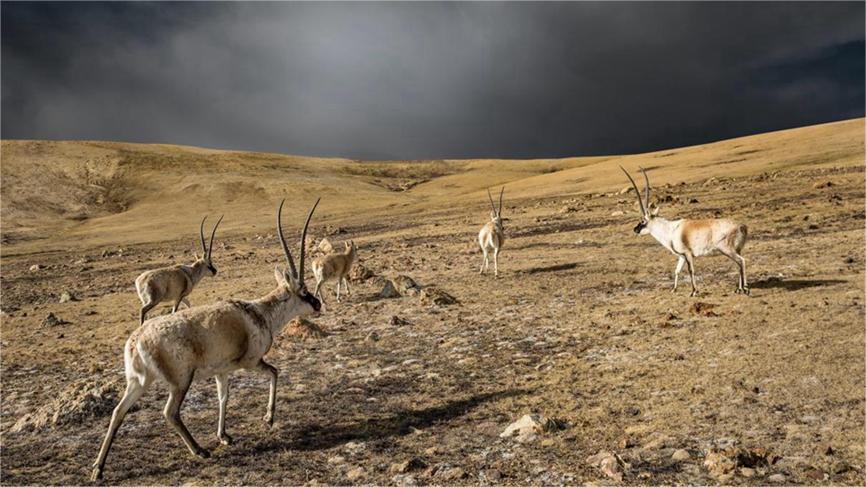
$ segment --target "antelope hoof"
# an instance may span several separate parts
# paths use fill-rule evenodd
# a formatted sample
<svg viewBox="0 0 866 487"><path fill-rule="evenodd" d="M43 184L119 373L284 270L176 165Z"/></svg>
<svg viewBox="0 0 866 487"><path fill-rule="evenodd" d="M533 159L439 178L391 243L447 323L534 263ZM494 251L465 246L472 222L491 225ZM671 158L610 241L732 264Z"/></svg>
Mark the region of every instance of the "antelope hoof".
<svg viewBox="0 0 866 487"><path fill-rule="evenodd" d="M696 297L698 295L698 291L696 290L694 290L690 293L690 297Z"/></svg>
<svg viewBox="0 0 866 487"><path fill-rule="evenodd" d="M233 442L233 438L227 434L223 434L223 435L217 437L222 445L231 445Z"/></svg>
<svg viewBox="0 0 866 487"><path fill-rule="evenodd" d="M274 423L274 418L272 413L267 413L263 418L264 422L268 425L269 428L272 428Z"/></svg>
<svg viewBox="0 0 866 487"><path fill-rule="evenodd" d="M209 451L205 449L201 448L200 448L193 454L198 457L204 459L209 459L211 455Z"/></svg>
<svg viewBox="0 0 866 487"><path fill-rule="evenodd" d="M750 288L748 287L746 287L742 289L742 291L745 295L750 296Z"/></svg>
<svg viewBox="0 0 866 487"><path fill-rule="evenodd" d="M103 474L102 469L98 467L94 467L91 477L91 481L97 481L102 479L103 478Z"/></svg>

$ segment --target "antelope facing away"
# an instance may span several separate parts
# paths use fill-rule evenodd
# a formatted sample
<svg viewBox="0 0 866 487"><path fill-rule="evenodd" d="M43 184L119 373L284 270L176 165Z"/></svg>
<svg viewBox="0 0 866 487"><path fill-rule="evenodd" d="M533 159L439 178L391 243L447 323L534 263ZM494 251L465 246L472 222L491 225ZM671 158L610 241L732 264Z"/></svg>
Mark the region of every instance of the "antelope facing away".
<svg viewBox="0 0 866 487"><path fill-rule="evenodd" d="M215 232L222 219L222 215L212 230L209 246L205 245L203 229L207 217L203 218L200 227L200 241L203 253L201 258L197 258L191 265L180 264L143 272L136 279L135 284L137 293L142 303L140 311L140 325L144 323L147 312L161 302L168 301L174 301L172 313L176 312L182 302L190 307L189 302L186 298L201 279L208 276L213 276L217 275L217 270L213 265L211 257Z"/></svg>
<svg viewBox="0 0 866 487"><path fill-rule="evenodd" d="M708 255L718 252L728 257L738 265L739 277L736 293L750 294L746 278L745 260L740 254L747 238L747 226L728 219L714 219L694 220L688 219L668 220L658 216L658 208L650 205L650 184L645 170L641 167L645 180L645 197L642 202L638 187L627 171L620 166L630 181L636 193L642 214L641 220L634 228L635 233L641 235L650 234L666 248L679 258L675 269L673 292L677 290L678 276L684 264L688 264L688 268L692 289L691 296L696 296L698 292L695 284L694 257Z"/></svg>
<svg viewBox="0 0 866 487"><path fill-rule="evenodd" d="M484 225L481 229L478 236L478 241L483 253L483 259L479 273L482 275L489 266L489 259L488 254L491 249L494 255L494 275L498 278L498 255L505 241L505 234L501 215L502 203L502 199L504 191L504 186L500 193L498 211L494 203L488 188L488 196L492 208L491 215L491 221Z"/></svg>
<svg viewBox="0 0 866 487"><path fill-rule="evenodd" d="M219 403L217 437L222 444L231 444L232 438L226 433L225 419L228 396L228 374L237 369L253 370L270 378L269 400L264 420L269 426L273 426L278 370L262 359L272 346L273 339L292 318L320 312L320 301L308 292L304 282L305 236L318 199L308 215L300 238L300 272L296 266L282 232L280 219L283 202L279 206L277 228L288 269L275 268L276 288L264 297L251 301L228 301L186 309L177 313L153 318L132 332L124 347L125 374L127 383L125 393L113 412L109 428L93 467L92 478L96 480L102 477L105 461L116 433L127 412L154 380L162 380L167 384L169 395L163 413L168 423L179 435L192 454L207 459L210 453L200 446L190 434L180 417L181 405L194 377L215 377Z"/></svg>
<svg viewBox="0 0 866 487"><path fill-rule="evenodd" d="M348 279L348 275L357 257L357 249L353 241L345 242L345 250L342 252L336 252L314 259L312 263L312 268L316 281L316 286L314 294L324 302L324 299L320 292L321 285L329 280L336 280L336 297L338 302L340 301L341 283L345 285L346 293L350 294Z"/></svg>

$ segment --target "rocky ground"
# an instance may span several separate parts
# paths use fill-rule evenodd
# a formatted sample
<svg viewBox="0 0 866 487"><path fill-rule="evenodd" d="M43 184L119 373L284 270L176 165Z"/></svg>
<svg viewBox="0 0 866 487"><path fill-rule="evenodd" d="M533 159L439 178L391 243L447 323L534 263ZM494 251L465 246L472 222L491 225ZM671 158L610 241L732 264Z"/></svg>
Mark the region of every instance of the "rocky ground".
<svg viewBox="0 0 866 487"><path fill-rule="evenodd" d="M745 249L752 296L735 295L736 267L722 256L697 259L699 297L688 297L688 279L676 294L670 292L675 259L650 237L634 236L634 194L586 192L564 196L508 199L504 213L509 238L501 257L501 278L477 275L481 256L473 241L487 214L479 207L390 216L338 226L315 220L311 232L339 244L350 237L359 245L361 263L375 275L352 286L352 295L338 304L331 293L321 316L310 318L324 333L300 333L295 327L278 339L267 359L280 369L275 427L264 426L267 380L243 371L232 376L227 426L236 444L221 447L216 438L217 400L213 381L195 382L181 412L193 435L214 454L207 461L191 457L160 415L167 393L158 385L148 392L120 429L104 475L107 484L576 484L864 484L864 173L861 165L758 172L753 175L660 185L654 193L664 216L731 217L747 223L751 234ZM187 240L4 255L2 278L2 480L4 484L85 484L122 383L122 345L137 323L138 304L131 284L141 270L192 259L193 245ZM256 298L273 288L272 268L282 257L273 232L219 236L214 258L219 276L201 282L190 298L193 305L231 298ZM390 299L379 297L386 280L401 275L410 276L419 286ZM431 302L431 286L455 298L455 304ZM513 435L502 434L519 419Z"/></svg>

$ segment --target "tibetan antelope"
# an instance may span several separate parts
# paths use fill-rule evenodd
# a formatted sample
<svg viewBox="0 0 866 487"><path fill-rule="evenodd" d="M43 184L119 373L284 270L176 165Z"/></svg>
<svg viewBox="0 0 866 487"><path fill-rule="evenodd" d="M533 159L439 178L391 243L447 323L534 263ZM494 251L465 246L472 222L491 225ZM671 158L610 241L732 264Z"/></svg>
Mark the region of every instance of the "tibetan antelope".
<svg viewBox="0 0 866 487"><path fill-rule="evenodd" d="M322 284L329 280L336 280L336 299L340 303L341 283L343 283L347 294L350 294L348 279L349 273L357 257L357 249L353 241L345 242L345 250L342 252L336 252L314 259L312 263L312 268L316 281L316 286L314 295L325 301L320 291Z"/></svg>
<svg viewBox="0 0 866 487"><path fill-rule="evenodd" d="M135 280L136 291L142 304L140 311L140 325L144 323L147 313L160 302L170 301L174 303L172 313L176 312L180 304L183 303L190 307L189 302L186 298L201 279L208 276L215 276L217 271L212 262L212 251L215 232L222 219L222 215L213 228L209 246L205 245L203 229L207 217L204 217L200 225L200 241L203 253L201 258L197 258L191 265L180 264L143 272Z"/></svg>
<svg viewBox="0 0 866 487"><path fill-rule="evenodd" d="M479 273L482 275L489 266L489 259L488 254L489 250L493 250L494 258L494 275L498 278L498 255L505 241L505 234L501 215L502 203L502 199L504 191L504 186L500 193L498 211L494 204L489 189L487 190L491 206L491 221L484 225L481 229L478 236L478 241L483 253L483 259Z"/></svg>
<svg viewBox="0 0 866 487"><path fill-rule="evenodd" d="M746 278L745 260L740 254L747 238L747 226L728 219L715 219L693 220L688 219L668 220L658 216L658 207L650 205L650 184L645 170L641 167L645 180L645 197L643 201L636 184L627 171L620 166L630 181L637 196L642 216L640 221L634 228L635 233L641 235L650 234L662 245L678 257L674 278L673 293L677 288L679 274L684 264L688 264L688 269L692 288L691 297L698 294L695 282L694 265L694 258L719 252L731 259L738 265L739 277L736 293L750 293Z"/></svg>
<svg viewBox="0 0 866 487"><path fill-rule="evenodd" d="M93 467L92 478L96 480L102 477L105 461L116 433L127 411L155 379L167 382L169 395L163 413L168 423L180 436L191 453L202 458L209 458L209 453L196 442L182 421L180 415L181 405L194 377L215 377L219 403L217 437L222 444L231 444L232 438L226 433L225 419L228 396L228 374L239 369L253 370L270 378L269 400L264 420L269 426L273 426L278 369L262 360L273 344L273 339L292 318L320 312L321 302L307 291L304 280L305 237L310 220L317 205L318 199L308 214L300 239L300 267L297 268L284 238L280 221L282 201L278 211L277 229L288 269L274 268L277 287L263 298L250 301L228 301L186 309L177 313L153 318L132 332L124 347L125 374L127 383L125 393L113 413L108 431Z"/></svg>

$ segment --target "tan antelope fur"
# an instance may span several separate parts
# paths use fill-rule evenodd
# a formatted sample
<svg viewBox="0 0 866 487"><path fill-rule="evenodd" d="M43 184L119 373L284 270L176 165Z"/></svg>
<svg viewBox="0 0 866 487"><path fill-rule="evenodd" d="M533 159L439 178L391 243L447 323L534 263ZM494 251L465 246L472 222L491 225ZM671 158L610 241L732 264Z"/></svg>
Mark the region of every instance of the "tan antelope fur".
<svg viewBox="0 0 866 487"><path fill-rule="evenodd" d="M483 259L479 273L482 274L489 268L489 251L492 250L494 255L494 275L498 278L498 255L505 241L505 234L502 217L501 218L502 200L504 190L504 186L500 193L498 211L494 203L488 188L488 197L492 208L491 215L491 221L484 225L481 229L478 236L478 241L483 253Z"/></svg>
<svg viewBox="0 0 866 487"><path fill-rule="evenodd" d="M239 369L247 369L267 376L270 380L269 400L264 420L269 426L273 426L278 370L262 359L272 346L273 339L292 318L320 312L320 301L307 291L304 280L305 235L317 201L308 214L301 236L299 274L282 232L280 219L283 202L279 206L277 228L288 269L275 268L276 288L264 297L250 301L228 301L186 309L177 313L152 318L131 334L124 347L125 372L127 384L124 395L113 412L108 431L93 467L92 479L102 478L105 461L116 433L127 412L154 380L161 380L167 384L169 395L163 413L168 423L179 435L192 454L207 459L210 454L195 441L181 419L180 409L193 378L215 377L219 402L217 437L222 444L230 444L232 440L225 430L225 419L228 396L228 374Z"/></svg>
<svg viewBox="0 0 866 487"><path fill-rule="evenodd" d="M347 294L350 294L348 280L348 276L357 257L357 249L353 241L345 242L345 250L341 252L336 252L314 259L312 263L312 270L314 274L316 282L316 286L314 294L325 302L320 290L322 284L330 280L336 280L336 298L338 302L341 300L341 283L343 283Z"/></svg>
<svg viewBox="0 0 866 487"><path fill-rule="evenodd" d="M739 272L738 286L735 293L750 294L746 277L745 260L740 254L746 242L748 230L746 226L729 219L715 219L693 220L686 219L668 220L658 216L658 208L650 205L650 187L648 177L645 170L641 167L645 180L645 197L642 202L637 185L627 171L620 166L632 184L639 202L642 218L634 230L635 234L643 235L650 234L666 248L679 258L675 269L673 291L677 290L678 276L684 264L688 264L688 268L692 289L691 296L696 296L698 292L696 287L694 269L694 258L698 256L710 255L718 252L728 257L737 264Z"/></svg>
<svg viewBox="0 0 866 487"><path fill-rule="evenodd" d="M172 313L176 312L182 302L190 307L189 302L186 298L201 279L208 276L213 276L217 275L217 270L213 265L211 257L215 232L222 219L222 215L213 228L210 240L210 245L206 247L203 230L206 217L204 217L200 225L200 241L203 253L201 258L197 258L191 265L180 264L143 272L135 280L136 291L142 304L140 311L140 325L144 323L147 313L160 302L169 301L173 302Z"/></svg>

